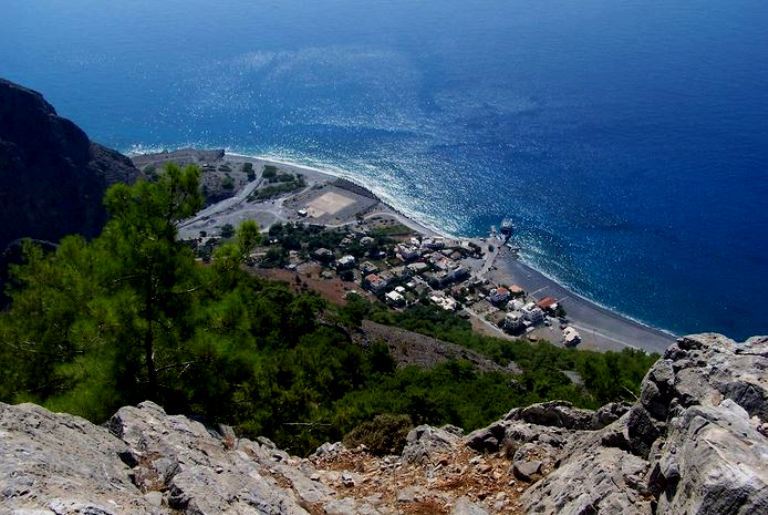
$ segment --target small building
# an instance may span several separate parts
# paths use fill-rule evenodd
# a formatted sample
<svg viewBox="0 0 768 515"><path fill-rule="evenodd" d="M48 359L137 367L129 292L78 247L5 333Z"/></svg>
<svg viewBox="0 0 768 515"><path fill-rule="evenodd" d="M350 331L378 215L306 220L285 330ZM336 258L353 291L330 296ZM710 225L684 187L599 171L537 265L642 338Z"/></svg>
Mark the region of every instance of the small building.
<svg viewBox="0 0 768 515"><path fill-rule="evenodd" d="M487 299L492 303L496 305L502 304L508 301L510 297L510 293L508 289L503 287L499 287L497 288L491 289Z"/></svg>
<svg viewBox="0 0 768 515"><path fill-rule="evenodd" d="M439 250L445 247L445 241L441 238L425 238L421 243L422 248L433 250Z"/></svg>
<svg viewBox="0 0 768 515"><path fill-rule="evenodd" d="M360 244L364 246L368 247L372 246L375 242L375 239L369 236L365 236L360 239Z"/></svg>
<svg viewBox="0 0 768 515"><path fill-rule="evenodd" d="M444 310L449 311L455 311L457 307L457 302L453 298L442 296L434 295L429 299Z"/></svg>
<svg viewBox="0 0 768 515"><path fill-rule="evenodd" d="M408 265L407 266L408 269L415 274L419 274L423 273L428 270L429 266L428 264L421 262L415 262L417 263L412 263Z"/></svg>
<svg viewBox="0 0 768 515"><path fill-rule="evenodd" d="M397 307L404 306L406 302L404 296L400 293L394 290L385 294L385 301L389 304Z"/></svg>
<svg viewBox="0 0 768 515"><path fill-rule="evenodd" d="M581 337L577 330L570 326L567 326L563 331L563 338L562 340L565 346L569 347L573 347L577 345L581 342Z"/></svg>
<svg viewBox="0 0 768 515"><path fill-rule="evenodd" d="M418 248L414 246L401 244L396 246L396 256L404 262L409 262L414 260L420 257L420 252Z"/></svg>
<svg viewBox="0 0 768 515"><path fill-rule="evenodd" d="M382 293L386 288L388 284L387 280L374 273L373 273L366 276L364 280L365 286L371 291L376 294Z"/></svg>
<svg viewBox="0 0 768 515"><path fill-rule="evenodd" d="M336 268L339 270L343 270L350 269L354 267L356 263L355 257L351 255L345 255L336 261Z"/></svg>
<svg viewBox="0 0 768 515"><path fill-rule="evenodd" d="M545 297L536 303L537 307L538 307L544 311L555 311L558 306L557 300L554 298L549 296Z"/></svg>
<svg viewBox="0 0 768 515"><path fill-rule="evenodd" d="M449 285L452 282L447 271L439 271L437 272L429 272L423 275L430 286L435 289L442 289Z"/></svg>
<svg viewBox="0 0 768 515"><path fill-rule="evenodd" d="M538 324L544 322L544 312L539 308L532 302L523 307L521 311L522 311L526 319L532 324Z"/></svg>
<svg viewBox="0 0 768 515"><path fill-rule="evenodd" d="M449 272L449 276L451 281L455 282L459 282L465 280L470 276L470 272L467 268L462 266L458 266Z"/></svg>
<svg viewBox="0 0 768 515"><path fill-rule="evenodd" d="M393 277L397 279L401 279L410 277L411 273L409 269L404 266L400 266L398 267L394 267L389 270Z"/></svg>
<svg viewBox="0 0 768 515"><path fill-rule="evenodd" d="M361 264L360 268L364 275L368 275L370 274L377 273L380 269L374 264L369 261L366 261Z"/></svg>
<svg viewBox="0 0 768 515"><path fill-rule="evenodd" d="M450 270L456 267L456 263L448 257L441 255L433 258L432 262L434 266L437 270L446 271Z"/></svg>
<svg viewBox="0 0 768 515"><path fill-rule="evenodd" d="M526 319L524 313L518 310L514 311L510 312L505 316L503 328L507 331L513 333L519 333L525 330L525 321Z"/></svg>
<svg viewBox="0 0 768 515"><path fill-rule="evenodd" d="M508 286L508 288L512 297L519 297L524 295L525 293L524 289L520 286L516 284L511 284L513 285Z"/></svg>
<svg viewBox="0 0 768 515"><path fill-rule="evenodd" d="M332 251L326 248L319 248L314 250L312 254L316 259L322 262L329 262L335 257Z"/></svg>
<svg viewBox="0 0 768 515"><path fill-rule="evenodd" d="M302 208L297 211L298 216L303 218L308 216L308 212L307 210Z"/></svg>

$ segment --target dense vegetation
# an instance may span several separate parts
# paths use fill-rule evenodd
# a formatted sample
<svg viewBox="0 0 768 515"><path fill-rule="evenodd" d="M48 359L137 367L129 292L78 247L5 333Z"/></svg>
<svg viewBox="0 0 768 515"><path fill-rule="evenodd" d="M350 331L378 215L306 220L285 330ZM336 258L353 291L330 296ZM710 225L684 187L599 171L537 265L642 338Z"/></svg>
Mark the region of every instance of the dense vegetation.
<svg viewBox="0 0 768 515"><path fill-rule="evenodd" d="M152 182L112 186L104 199L111 218L100 236L89 242L78 236L65 237L55 251L48 253L29 243L25 246L26 263L13 269L10 287L11 307L0 316L0 400L8 402L32 401L101 422L120 406L152 398L170 411L187 413L206 421L232 423L245 435L267 435L294 452L306 452L324 441L337 439L380 414L406 415L412 423L452 423L470 429L490 422L515 405L558 397L589 406L631 395L652 359L638 353L592 354L480 337L470 332L463 320L423 307L395 314L380 306L357 301L342 309L331 308L315 294L293 294L286 285L259 279L244 271L241 264L262 238L255 223L243 223L229 241L216 249L208 266L195 261L192 249L177 240L176 223L202 207L198 168L169 166ZM365 317L421 331L483 351L501 362L515 359L527 372L516 380L504 373L480 374L465 362L447 362L428 371L412 367L396 369L385 345L377 344L364 348L352 343L348 333ZM587 388L575 387L559 372L562 368L580 371Z"/></svg>

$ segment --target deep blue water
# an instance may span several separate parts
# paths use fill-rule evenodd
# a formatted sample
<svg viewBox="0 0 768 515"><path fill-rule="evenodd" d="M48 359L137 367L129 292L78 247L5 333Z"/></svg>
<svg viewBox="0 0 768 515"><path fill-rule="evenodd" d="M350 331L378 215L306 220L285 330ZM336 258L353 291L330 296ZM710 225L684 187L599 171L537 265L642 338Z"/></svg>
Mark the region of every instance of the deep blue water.
<svg viewBox="0 0 768 515"><path fill-rule="evenodd" d="M319 0L315 1L89 0L0 0L0 75L42 91L62 114L75 120L96 140L123 150L171 148L184 145L225 146L234 151L270 155L343 168L399 207L441 229L464 235L484 234L505 215L515 219L527 261L588 297L650 324L677 332L717 330L738 338L768 331L768 202L768 3L764 0Z"/></svg>

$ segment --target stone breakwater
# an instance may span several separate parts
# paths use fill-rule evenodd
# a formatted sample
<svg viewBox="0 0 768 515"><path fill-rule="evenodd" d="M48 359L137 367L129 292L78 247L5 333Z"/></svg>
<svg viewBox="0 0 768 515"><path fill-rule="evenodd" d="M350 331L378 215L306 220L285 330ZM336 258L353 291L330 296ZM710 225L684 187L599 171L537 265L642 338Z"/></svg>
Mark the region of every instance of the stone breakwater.
<svg viewBox="0 0 768 515"><path fill-rule="evenodd" d="M754 338L740 345L716 333L680 338L651 369L643 382L641 395L635 404L610 404L596 411L578 409L560 401L513 409L503 419L465 436L459 428L420 426L411 431L401 456L374 457L362 449L346 449L340 444L325 444L307 459L290 456L266 439L239 439L229 427L208 428L183 416L172 416L152 402L122 408L102 427L70 415L52 413L34 404L0 405L0 506L4 512L61 514L160 513L444 513L467 514L498 513L768 513L768 338Z"/></svg>

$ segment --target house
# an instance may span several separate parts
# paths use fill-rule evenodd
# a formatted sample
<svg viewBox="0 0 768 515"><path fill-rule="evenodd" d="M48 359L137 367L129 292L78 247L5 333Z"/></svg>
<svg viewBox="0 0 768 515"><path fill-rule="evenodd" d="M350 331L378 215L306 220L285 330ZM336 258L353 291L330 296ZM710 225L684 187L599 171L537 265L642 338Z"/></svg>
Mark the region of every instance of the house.
<svg viewBox="0 0 768 515"><path fill-rule="evenodd" d="M374 238L373 238L369 236L365 236L360 239L360 244L364 246L368 247L372 246L375 242Z"/></svg>
<svg viewBox="0 0 768 515"><path fill-rule="evenodd" d="M376 294L382 293L386 288L388 284L387 280L374 273L371 273L365 277L364 281L364 285L371 291Z"/></svg>
<svg viewBox="0 0 768 515"><path fill-rule="evenodd" d="M312 254L316 259L322 262L329 262L333 259L334 255L332 251L326 248L319 248L314 250Z"/></svg>
<svg viewBox="0 0 768 515"><path fill-rule="evenodd" d="M533 324L537 324L543 322L544 318L544 312L539 308L532 302L528 302L521 310L525 316L526 319Z"/></svg>
<svg viewBox="0 0 768 515"><path fill-rule="evenodd" d="M488 298L490 302L497 305L502 304L508 301L510 297L510 293L509 290L503 287L499 287L497 288L491 289Z"/></svg>
<svg viewBox="0 0 768 515"><path fill-rule="evenodd" d="M439 271L437 272L429 272L424 275L428 283L432 288L436 289L440 289L444 288L452 282L447 271Z"/></svg>
<svg viewBox="0 0 768 515"><path fill-rule="evenodd" d="M516 284L511 284L513 285L508 286L508 288L512 297L518 297L523 296L525 292L523 288L520 286Z"/></svg>
<svg viewBox="0 0 768 515"><path fill-rule="evenodd" d="M385 301L389 304L393 306L404 306L406 302L405 298L402 294L398 292L393 290L385 294Z"/></svg>
<svg viewBox="0 0 768 515"><path fill-rule="evenodd" d="M407 266L408 269L415 274L420 274L426 271L429 267L429 265L425 263L421 262L416 262L418 263L412 263L408 265Z"/></svg>
<svg viewBox="0 0 768 515"><path fill-rule="evenodd" d="M445 247L445 241L441 238L425 238L421 243L422 248L433 250L437 250L441 249Z"/></svg>
<svg viewBox="0 0 768 515"><path fill-rule="evenodd" d="M558 306L557 300L554 298L549 296L542 299L536 303L537 307L544 311L555 311Z"/></svg>
<svg viewBox="0 0 768 515"><path fill-rule="evenodd" d="M569 326L563 330L563 338L562 340L565 346L572 347L577 345L581 342L581 338L579 333L573 327Z"/></svg>
<svg viewBox="0 0 768 515"><path fill-rule="evenodd" d="M360 265L360 269L363 273L365 275L376 273L379 271L379 268L374 264L369 261L365 261Z"/></svg>
<svg viewBox="0 0 768 515"><path fill-rule="evenodd" d="M345 255L336 261L336 266L337 270L344 270L349 269L355 266L356 260L354 256L350 255Z"/></svg>
<svg viewBox="0 0 768 515"><path fill-rule="evenodd" d="M308 212L307 210L302 208L297 211L298 216L301 217L306 217L308 216Z"/></svg>
<svg viewBox="0 0 768 515"><path fill-rule="evenodd" d="M458 266L449 272L450 280L454 282L458 282L462 281L470 276L470 272L466 267Z"/></svg>
<svg viewBox="0 0 768 515"><path fill-rule="evenodd" d="M410 277L411 271L404 266L396 267L390 269L389 271L393 276L395 278L399 279L406 278Z"/></svg>
<svg viewBox="0 0 768 515"><path fill-rule="evenodd" d="M404 262L408 262L417 259L420 255L419 249L417 247L408 245L401 244L396 246L396 256Z"/></svg>
<svg viewBox="0 0 768 515"><path fill-rule="evenodd" d="M444 310L449 311L455 311L457 307L457 302L453 299L449 297L434 295L429 299Z"/></svg>
<svg viewBox="0 0 768 515"><path fill-rule="evenodd" d="M445 256L440 255L435 257L431 260L435 268L442 271L446 271L452 269L456 267L456 263L449 258Z"/></svg>
<svg viewBox="0 0 768 515"><path fill-rule="evenodd" d="M517 333L522 332L525 328L525 316L523 312L518 310L507 313L503 322L503 328L507 331L513 333Z"/></svg>

